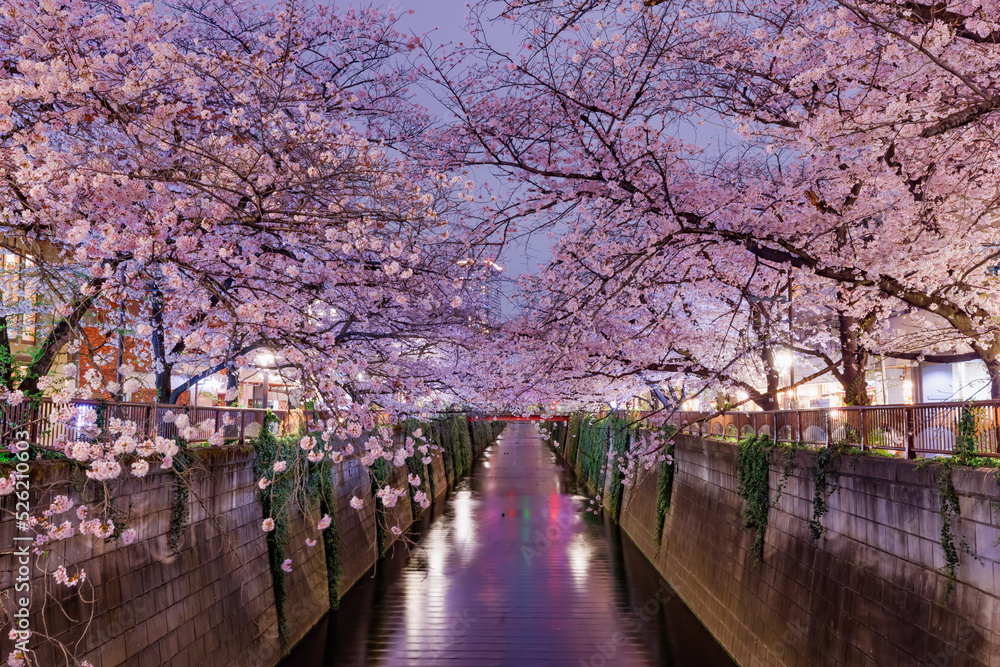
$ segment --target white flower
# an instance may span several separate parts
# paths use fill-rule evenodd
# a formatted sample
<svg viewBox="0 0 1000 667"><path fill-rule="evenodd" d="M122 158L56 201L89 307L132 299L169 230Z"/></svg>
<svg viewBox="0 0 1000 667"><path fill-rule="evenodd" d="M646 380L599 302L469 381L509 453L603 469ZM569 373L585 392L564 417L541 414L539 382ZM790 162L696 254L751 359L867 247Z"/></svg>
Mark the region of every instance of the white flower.
<svg viewBox="0 0 1000 667"><path fill-rule="evenodd" d="M128 528L121 533L121 538L124 544L127 545L134 543L137 537L137 533L136 529L132 528Z"/></svg>
<svg viewBox="0 0 1000 667"><path fill-rule="evenodd" d="M364 504L363 500L353 495L350 501L350 506L356 510L361 510Z"/></svg>
<svg viewBox="0 0 1000 667"><path fill-rule="evenodd" d="M284 572L290 573L292 570L292 559L288 558L282 563L281 568Z"/></svg>
<svg viewBox="0 0 1000 667"><path fill-rule="evenodd" d="M328 515L324 515L322 519L317 523L317 529L321 531L326 530L330 526L332 522L332 518Z"/></svg>
<svg viewBox="0 0 1000 667"><path fill-rule="evenodd" d="M263 520L261 527L264 532L272 532L275 528L275 523L273 519L269 517Z"/></svg>

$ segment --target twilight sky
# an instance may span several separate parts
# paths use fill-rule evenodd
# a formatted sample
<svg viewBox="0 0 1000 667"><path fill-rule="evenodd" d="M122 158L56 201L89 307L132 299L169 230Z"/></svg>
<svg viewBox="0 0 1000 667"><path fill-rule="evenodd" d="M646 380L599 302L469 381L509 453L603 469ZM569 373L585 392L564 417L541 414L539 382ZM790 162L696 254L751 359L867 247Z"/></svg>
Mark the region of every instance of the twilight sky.
<svg viewBox="0 0 1000 667"><path fill-rule="evenodd" d="M468 40L465 26L470 4L467 0L346 0L341 6L373 7L392 10L399 18L398 29L427 37L434 46ZM541 235L527 244L507 247L499 261L506 267L505 276L511 278L534 269L538 263L548 261L551 240ZM418 94L418 99L434 111L442 111L431 96ZM503 36L496 30L490 33L490 40L498 46L504 43ZM487 173L476 174L478 181L489 180L495 187L496 181L489 179ZM517 49L517 42L511 37L509 49ZM504 304L504 311L509 313L509 304Z"/></svg>

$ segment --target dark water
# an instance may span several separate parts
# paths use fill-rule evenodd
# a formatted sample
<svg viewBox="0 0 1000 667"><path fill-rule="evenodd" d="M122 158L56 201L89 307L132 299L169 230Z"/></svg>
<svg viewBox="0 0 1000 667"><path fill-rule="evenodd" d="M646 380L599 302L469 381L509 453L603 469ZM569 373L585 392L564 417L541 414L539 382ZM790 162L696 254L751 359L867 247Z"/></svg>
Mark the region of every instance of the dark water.
<svg viewBox="0 0 1000 667"><path fill-rule="evenodd" d="M344 597L339 610L328 615L289 656L281 667L348 666L542 666L603 667L609 665L731 666L735 664L632 543L605 518L586 511L587 500L577 492L572 478L537 434L532 424L511 424L475 466L473 473L410 535L417 543L408 550L400 545Z"/></svg>

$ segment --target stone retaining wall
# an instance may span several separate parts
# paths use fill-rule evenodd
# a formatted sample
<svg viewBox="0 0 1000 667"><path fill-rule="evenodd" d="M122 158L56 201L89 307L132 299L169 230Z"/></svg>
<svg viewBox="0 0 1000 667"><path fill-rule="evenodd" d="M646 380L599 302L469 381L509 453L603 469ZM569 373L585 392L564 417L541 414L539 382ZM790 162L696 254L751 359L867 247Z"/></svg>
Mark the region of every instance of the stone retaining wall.
<svg viewBox="0 0 1000 667"><path fill-rule="evenodd" d="M742 524L743 502L737 494L736 443L678 435L675 448L676 468L672 499L659 545L655 538L658 470L645 471L625 493L620 525L740 665L845 665L854 666L935 665L1000 666L1000 531L997 526L1000 497L992 469L954 468L953 478L962 513L955 532L957 544L964 540L981 561L962 554L954 591L946 597L938 480L942 467L898 459L863 456L839 461L840 490L829 498L829 510L822 521L827 530L818 542L812 539L807 522L812 517L816 453L798 450L779 501L770 508L762 563L754 564L750 549L754 537ZM784 470L783 453L776 453L769 474L772 504ZM556 442L557 448L566 452L565 442Z"/></svg>
<svg viewBox="0 0 1000 667"><path fill-rule="evenodd" d="M116 505L140 537L131 545L79 536L57 543L57 549L87 572L87 580L79 589L62 587L36 572L32 580L32 628L36 634L49 634L68 646L76 644L76 655L100 667L222 665L237 667L271 667L329 611L328 569L322 540L308 548L304 538L318 536L314 527L320 516L303 517L295 508L290 514L288 554L292 561L285 613L288 635L283 642L279 635L272 574L261 524L263 519L253 467L255 454L249 445L194 450L196 462L190 472L188 516L176 554L167 544L176 490L173 472L156 470L142 479L128 478L116 494ZM356 458L334 465L340 595L347 591L377 560L375 513L368 470ZM60 492L79 500L79 476L66 461L32 461L31 480L35 502L43 502L37 494L45 489L47 499ZM0 529L0 623L14 611L15 523L9 511L2 511ZM31 641L39 664L47 667L70 664L48 644ZM67 620L51 602L39 613L46 590L64 600L62 608L77 618L93 617L85 633L83 622ZM441 451L431 455L438 499L448 490ZM391 512L401 528L406 529L414 519L409 501L403 498ZM12 650L8 619L0 630L0 661ZM390 481L397 486L407 483L405 469L395 468ZM13 496L0 497L1 509L14 510ZM354 494L365 501L360 512L348 505ZM489 443L476 440L472 450L477 456ZM96 601L93 605L81 603L81 594ZM44 567L46 559L39 558L35 565Z"/></svg>

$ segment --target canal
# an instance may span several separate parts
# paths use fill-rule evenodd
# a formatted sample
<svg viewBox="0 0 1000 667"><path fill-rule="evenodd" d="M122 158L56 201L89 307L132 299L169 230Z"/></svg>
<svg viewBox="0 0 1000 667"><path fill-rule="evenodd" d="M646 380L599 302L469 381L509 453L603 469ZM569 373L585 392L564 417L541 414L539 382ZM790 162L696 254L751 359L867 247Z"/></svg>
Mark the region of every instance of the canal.
<svg viewBox="0 0 1000 667"><path fill-rule="evenodd" d="M339 610L329 614L291 653L281 667L447 665L459 667L540 666L591 667L645 665L717 667L735 664L624 533L602 516L588 511L588 500L577 492L573 478L529 423L512 423L475 464L472 475L410 531L411 548L400 545L343 597Z"/></svg>

